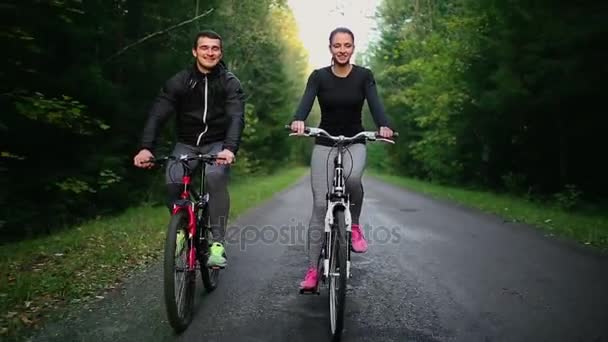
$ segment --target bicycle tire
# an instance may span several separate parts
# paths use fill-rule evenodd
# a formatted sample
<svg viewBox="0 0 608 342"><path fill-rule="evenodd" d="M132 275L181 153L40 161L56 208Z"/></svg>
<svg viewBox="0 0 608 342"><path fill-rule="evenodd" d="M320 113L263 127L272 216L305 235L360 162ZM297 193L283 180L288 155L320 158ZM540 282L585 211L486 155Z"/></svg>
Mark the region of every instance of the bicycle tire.
<svg viewBox="0 0 608 342"><path fill-rule="evenodd" d="M202 253L201 252L202 257L199 261L200 267L201 277L205 290L209 293L216 289L219 283L219 279L220 269L209 269L207 266L207 262L209 255L209 242L212 238L210 230L204 227L200 227L203 229L203 234L205 234L205 239L202 240L203 245L199 247Z"/></svg>
<svg viewBox="0 0 608 342"><path fill-rule="evenodd" d="M165 242L164 259L164 293L166 310L169 323L176 333L180 333L186 329L192 320L192 315L194 300L196 270L190 271L187 266L187 258L193 245L192 239L188 239L188 213L181 211L171 217ZM184 266L176 265L177 237L181 230L184 234L184 243L179 254L182 255L185 249ZM176 274L183 274L183 286L178 290L183 291L182 297L176 294ZM181 310L179 300L183 306Z"/></svg>
<svg viewBox="0 0 608 342"><path fill-rule="evenodd" d="M346 238L346 229L344 208L335 208L334 216L336 227L334 231L330 258L330 272L329 287L330 321L330 329L333 341L339 341L343 332L346 294L346 283L347 279L346 274L347 249ZM336 277L336 268L339 274ZM336 278L338 278L338 284L336 284Z"/></svg>

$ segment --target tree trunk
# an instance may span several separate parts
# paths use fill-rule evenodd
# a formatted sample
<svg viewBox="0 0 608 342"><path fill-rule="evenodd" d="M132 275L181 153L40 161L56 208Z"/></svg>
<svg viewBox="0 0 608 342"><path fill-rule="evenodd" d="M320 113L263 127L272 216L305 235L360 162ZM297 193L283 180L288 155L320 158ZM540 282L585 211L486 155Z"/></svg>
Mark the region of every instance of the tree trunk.
<svg viewBox="0 0 608 342"><path fill-rule="evenodd" d="M564 119L562 115L558 115L558 128L559 150L559 185L561 189L569 182L568 175L568 148L567 129L565 125Z"/></svg>

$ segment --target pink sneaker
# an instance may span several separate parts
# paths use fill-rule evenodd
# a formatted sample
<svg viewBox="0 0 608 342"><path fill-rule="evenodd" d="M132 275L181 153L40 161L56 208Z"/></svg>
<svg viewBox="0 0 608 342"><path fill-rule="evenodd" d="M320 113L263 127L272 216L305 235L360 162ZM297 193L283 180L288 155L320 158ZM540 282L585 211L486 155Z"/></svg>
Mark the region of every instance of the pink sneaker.
<svg viewBox="0 0 608 342"><path fill-rule="evenodd" d="M307 272L304 279L300 284L300 288L308 290L313 289L317 286L318 277L318 273L316 268L310 267L307 271Z"/></svg>
<svg viewBox="0 0 608 342"><path fill-rule="evenodd" d="M365 253L367 250L368 246L366 241L361 230L360 225L356 224L352 224L351 231L352 229L351 236L351 248L353 252L358 253Z"/></svg>

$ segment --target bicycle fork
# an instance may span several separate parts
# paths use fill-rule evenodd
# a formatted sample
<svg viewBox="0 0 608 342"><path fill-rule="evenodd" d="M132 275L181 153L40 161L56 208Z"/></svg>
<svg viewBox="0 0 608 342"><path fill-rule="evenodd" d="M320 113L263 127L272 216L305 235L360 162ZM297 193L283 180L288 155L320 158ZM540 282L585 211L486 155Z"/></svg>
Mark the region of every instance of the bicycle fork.
<svg viewBox="0 0 608 342"><path fill-rule="evenodd" d="M350 279L351 275L350 271L351 265L351 260L350 241L352 232L351 225L351 216L348 202L345 203L343 199L339 201L329 201L325 219L325 230L324 228L326 245L323 252L323 268L324 276L326 279L330 276L329 272L329 264L333 246L332 245L332 234L338 234L333 232L332 227L335 223L334 214L333 215L335 207L342 207L344 211L345 223L345 230L346 236L345 238L347 251L346 270L346 277ZM336 274L332 274L331 276L337 276Z"/></svg>
<svg viewBox="0 0 608 342"><path fill-rule="evenodd" d="M188 208L189 219L188 232L188 244L190 245L188 257L188 267L190 271L194 270L196 266L196 247L195 240L196 224L196 220L194 212L194 202Z"/></svg>

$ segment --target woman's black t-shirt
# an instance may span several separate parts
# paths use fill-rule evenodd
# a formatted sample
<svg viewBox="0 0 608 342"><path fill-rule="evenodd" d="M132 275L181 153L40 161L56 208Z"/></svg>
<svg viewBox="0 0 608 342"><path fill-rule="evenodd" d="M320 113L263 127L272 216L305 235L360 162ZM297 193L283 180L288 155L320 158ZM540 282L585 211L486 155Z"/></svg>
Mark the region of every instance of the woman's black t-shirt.
<svg viewBox="0 0 608 342"><path fill-rule="evenodd" d="M325 130L332 135L352 136L364 130L362 123L362 109L364 100L367 100L372 116L377 127L390 126L384 111L384 109L378 97L375 80L370 69L354 65L347 77L336 76L332 71L330 66L313 71L309 77L305 91L293 119L305 121L309 114L316 96L321 110L321 121L318 127ZM332 147L333 143L329 140L318 137L315 143Z"/></svg>

